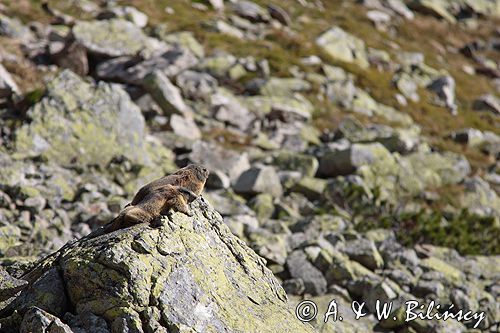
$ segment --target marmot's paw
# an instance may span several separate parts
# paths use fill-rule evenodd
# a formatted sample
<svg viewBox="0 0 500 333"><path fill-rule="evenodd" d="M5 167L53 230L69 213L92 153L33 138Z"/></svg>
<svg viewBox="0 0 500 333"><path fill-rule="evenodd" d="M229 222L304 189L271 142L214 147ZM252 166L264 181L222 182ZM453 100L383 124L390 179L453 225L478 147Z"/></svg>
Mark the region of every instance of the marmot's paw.
<svg viewBox="0 0 500 333"><path fill-rule="evenodd" d="M193 212L191 210L187 210L184 212L183 213L190 217L194 216Z"/></svg>
<svg viewBox="0 0 500 333"><path fill-rule="evenodd" d="M198 195L195 194L195 193L184 187L177 187L179 191L180 192L187 196L187 200L189 203L197 199L198 199Z"/></svg>
<svg viewBox="0 0 500 333"><path fill-rule="evenodd" d="M150 226L154 228L157 228L162 226L163 225L161 217L156 217L158 218L155 218L151 221Z"/></svg>

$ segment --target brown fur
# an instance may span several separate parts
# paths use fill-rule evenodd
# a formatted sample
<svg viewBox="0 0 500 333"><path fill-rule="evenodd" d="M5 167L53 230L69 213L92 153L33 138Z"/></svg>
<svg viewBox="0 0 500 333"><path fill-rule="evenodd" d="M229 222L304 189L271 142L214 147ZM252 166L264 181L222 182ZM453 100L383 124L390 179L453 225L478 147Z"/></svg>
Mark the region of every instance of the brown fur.
<svg viewBox="0 0 500 333"><path fill-rule="evenodd" d="M189 216L193 215L189 208L188 204L197 198L202 191L208 177L208 173L207 169L200 165L192 164L179 170L173 174L166 176L151 182L141 188L134 197L131 203L122 210L119 215L104 227L106 233L140 223L150 223L156 218L167 213L172 208Z"/></svg>
<svg viewBox="0 0 500 333"><path fill-rule="evenodd" d="M144 199L146 195L166 185L171 185L183 187L191 191L197 195L201 194L209 174L206 168L197 164L191 164L172 174L153 181L142 187L134 197L130 205L136 205Z"/></svg>

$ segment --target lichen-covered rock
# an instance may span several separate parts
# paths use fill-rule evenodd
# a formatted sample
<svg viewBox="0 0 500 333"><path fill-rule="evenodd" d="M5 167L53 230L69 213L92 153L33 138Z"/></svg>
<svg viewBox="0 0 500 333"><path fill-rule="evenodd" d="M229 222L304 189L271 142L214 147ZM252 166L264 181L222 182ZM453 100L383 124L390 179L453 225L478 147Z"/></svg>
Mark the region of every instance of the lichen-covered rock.
<svg viewBox="0 0 500 333"><path fill-rule="evenodd" d="M292 170L299 171L305 176L313 177L315 175L319 165L318 160L314 156L292 152L285 150L280 151L274 156L273 163L281 169L279 170Z"/></svg>
<svg viewBox="0 0 500 333"><path fill-rule="evenodd" d="M139 27L131 22L120 19L109 19L111 20L91 21L78 21L73 28L73 33L77 41L83 45L91 53L113 57L125 56L126 55L133 56L140 52L147 55L159 50L166 49L166 44L145 35Z"/></svg>
<svg viewBox="0 0 500 333"><path fill-rule="evenodd" d="M25 314L22 320L20 328L20 332L23 333L44 332L49 333L74 333L69 326L63 323L62 323L60 319L41 309L36 307L31 307Z"/></svg>
<svg viewBox="0 0 500 333"><path fill-rule="evenodd" d="M495 217L500 222L500 198L497 194L486 181L477 176L475 177L464 181L465 191L462 201L463 206L468 208L472 212L480 216L490 216Z"/></svg>
<svg viewBox="0 0 500 333"><path fill-rule="evenodd" d="M310 83L304 80L296 78L282 78L272 77L266 80L257 79L250 82L247 87L247 90L252 93L257 94L269 96L291 96L295 92L307 91L311 89Z"/></svg>
<svg viewBox="0 0 500 333"><path fill-rule="evenodd" d="M344 175L352 173L360 166L374 163L380 161L391 159L391 154L385 147L378 143L373 143L371 144L354 144L348 149L338 151L336 150L326 153L320 161L319 168L319 173L326 176Z"/></svg>
<svg viewBox="0 0 500 333"><path fill-rule="evenodd" d="M213 93L209 97L210 106L215 118L220 121L234 126L242 130L248 129L256 117L243 105L241 101L228 90L219 88ZM202 90L202 86L196 89L199 91Z"/></svg>
<svg viewBox="0 0 500 333"><path fill-rule="evenodd" d="M442 76L433 81L427 88L435 93L436 93L438 100L439 98L439 103L449 109L452 114L455 115L457 114L457 106L455 100L455 81L453 77L449 76Z"/></svg>
<svg viewBox="0 0 500 333"><path fill-rule="evenodd" d="M174 114L188 114L189 110L182 97L179 89L172 83L170 81L164 73L160 71L155 71L146 76L143 83L146 89L151 95L157 104L161 107L165 114L169 115Z"/></svg>
<svg viewBox="0 0 500 333"><path fill-rule="evenodd" d="M27 283L27 281L21 280L11 276L3 267L0 267L0 302L9 298L15 295L18 291L22 290Z"/></svg>
<svg viewBox="0 0 500 333"><path fill-rule="evenodd" d="M181 47L189 50L199 58L203 58L205 54L203 47L195 38L192 32L187 31L183 31L174 33L168 33L160 26L155 29L155 33L160 39L169 44L177 45Z"/></svg>
<svg viewBox="0 0 500 333"><path fill-rule="evenodd" d="M298 94L293 95L295 96L254 96L246 98L242 102L247 105L249 110L260 116L268 115L272 112L282 114L282 117L286 120L290 118L292 119L307 120L311 118L314 107L311 102L304 97Z"/></svg>
<svg viewBox="0 0 500 333"><path fill-rule="evenodd" d="M276 197L281 196L283 189L278 175L273 167L267 166L256 166L247 170L240 175L234 186L234 190L238 193L253 195L261 193L269 193Z"/></svg>
<svg viewBox="0 0 500 333"><path fill-rule="evenodd" d="M396 151L401 153L410 151L420 142L420 127L416 125L402 128L394 128L384 125L378 125L364 126L358 121L350 117L345 119L340 123L335 136L341 138L346 138L353 143L357 143L378 142L385 146L388 150L392 152Z"/></svg>
<svg viewBox="0 0 500 333"><path fill-rule="evenodd" d="M53 162L63 165L78 164L82 165L91 164L105 165L114 155L124 155L134 161L145 162L148 158L144 151L145 122L140 110L131 100L128 94L118 85L102 83L93 84L84 80L69 70L65 70L49 83L46 95L41 101L33 106L28 112L31 122L24 125L16 132L16 147L19 154L27 156L34 156L41 155Z"/></svg>
<svg viewBox="0 0 500 333"><path fill-rule="evenodd" d="M367 58L366 49L364 41L348 33L339 27L333 27L325 32L316 39L316 44L321 47L332 57L345 62L354 63L362 67L368 67L369 63Z"/></svg>
<svg viewBox="0 0 500 333"><path fill-rule="evenodd" d="M222 217L201 199L191 204L195 215L191 218L177 212L161 220L162 226L154 228L147 225L140 225L76 243L63 251L57 260L53 259L52 268L47 273L57 276L60 282L52 284L51 291L58 291L53 296L60 300L67 300L69 304L47 302L51 297L42 297L44 288L40 288L40 281L49 281L44 275L13 301L16 307L24 316L29 306L36 306L48 312L59 316L71 310L75 313L64 316L71 322L82 322L74 318L91 314L105 320L111 332L144 332L148 326L165 331L235 332L312 332L312 328L298 321L287 304L285 293L261 258L231 233L222 221Z"/></svg>
<svg viewBox="0 0 500 333"><path fill-rule="evenodd" d="M18 38L24 42L28 42L33 41L34 37L29 28L23 25L20 20L14 17L10 17L2 14L0 14L0 36L6 36L14 38Z"/></svg>
<svg viewBox="0 0 500 333"><path fill-rule="evenodd" d="M308 199L313 200L319 199L323 193L327 185L327 180L311 177L306 176L298 181L292 188L291 190L294 192L300 193L307 197Z"/></svg>
<svg viewBox="0 0 500 333"><path fill-rule="evenodd" d="M189 156L189 157L192 162L205 165L211 172L220 171L229 178L231 182L235 182L241 174L241 173L250 168L250 164L246 153L239 153L236 151L226 149L221 146L214 143L209 143L201 141L198 141L193 144L192 151Z"/></svg>
<svg viewBox="0 0 500 333"><path fill-rule="evenodd" d="M124 19L133 23L139 27L143 28L147 25L148 21L148 16L134 7L130 6L114 6L110 8L103 11L99 13L98 18L100 19L119 18Z"/></svg>

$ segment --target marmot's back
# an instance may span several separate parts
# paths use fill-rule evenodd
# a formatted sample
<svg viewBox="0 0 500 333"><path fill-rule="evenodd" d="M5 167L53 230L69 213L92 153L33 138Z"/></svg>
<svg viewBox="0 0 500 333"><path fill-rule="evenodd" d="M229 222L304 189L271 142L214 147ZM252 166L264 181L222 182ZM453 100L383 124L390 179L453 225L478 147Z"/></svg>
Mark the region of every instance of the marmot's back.
<svg viewBox="0 0 500 333"><path fill-rule="evenodd" d="M193 192L197 195L201 194L209 173L205 167L195 164L191 164L172 174L153 181L147 184L140 189L134 197L130 205L136 205L142 201L149 193L155 192L167 185L179 186L187 189Z"/></svg>

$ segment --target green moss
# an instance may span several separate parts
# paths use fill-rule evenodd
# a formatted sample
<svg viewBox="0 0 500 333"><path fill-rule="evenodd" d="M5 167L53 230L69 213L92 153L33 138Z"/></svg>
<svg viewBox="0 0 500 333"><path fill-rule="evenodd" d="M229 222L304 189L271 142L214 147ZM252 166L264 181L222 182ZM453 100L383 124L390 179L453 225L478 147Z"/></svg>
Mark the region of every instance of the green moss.
<svg viewBox="0 0 500 333"><path fill-rule="evenodd" d="M454 248L463 255L473 255L477 254L486 255L500 255L500 227L494 217L481 217L464 210L447 220L445 218L442 211L431 211L422 210L418 212L402 214L394 217L387 215L376 217L368 217L361 223L357 226L361 230L367 230L373 228L391 228L395 230L399 241L408 246L412 246L418 243L428 243L439 246Z"/></svg>

